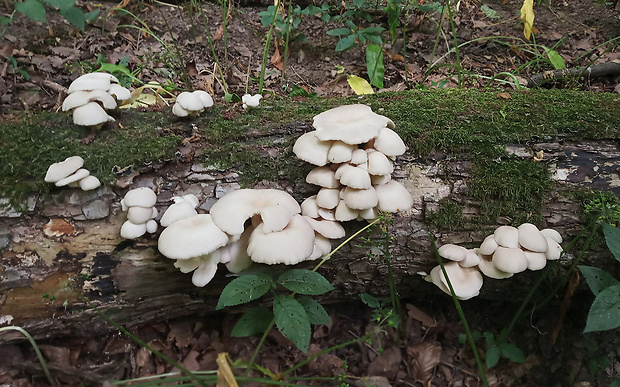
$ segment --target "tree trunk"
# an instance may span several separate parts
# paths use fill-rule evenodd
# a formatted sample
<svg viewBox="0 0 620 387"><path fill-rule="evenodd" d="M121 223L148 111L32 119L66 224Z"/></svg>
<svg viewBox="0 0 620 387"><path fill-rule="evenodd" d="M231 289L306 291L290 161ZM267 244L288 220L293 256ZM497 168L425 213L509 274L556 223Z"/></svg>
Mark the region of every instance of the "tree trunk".
<svg viewBox="0 0 620 387"><path fill-rule="evenodd" d="M203 288L193 286L189 274L181 274L169 260L157 252L157 235L147 235L136 240L123 240L118 233L126 214L120 210L119 200L130 187L151 186L158 192L158 208L161 214L169 204L172 196L193 193L200 199L200 211L205 211L227 191L238 188L239 171L212 171L193 161L160 164L120 179L115 187L103 187L94 193L65 188L44 199L32 197L30 211L10 214L0 220L0 245L3 249L0 270L0 317L24 328L36 338L69 335L96 335L114 328L98 316L95 308L106 313L117 322L129 326L194 314L213 313L221 290L230 280L223 265L213 281ZM396 283L401 296L406 297L418 294L438 294L438 290L416 273L427 272L437 263L432 253L429 232L434 234L438 244L455 243L474 248L497 226L497 222L474 225L483 204L471 197L467 187L473 171L467 153L421 160L408 153L397 159L394 177L407 187L415 199L414 210L395 215L389 228L391 261ZM544 159L550 169L553 186L545 196L541 208L542 226L556 228L568 241L585 227L580 212L583 204L566 192L573 188L619 191L618 167L620 160L617 140L602 140L576 143L554 142L506 146L513 159L532 160L532 150L544 150ZM321 267L320 272L335 286L335 290L323 296L322 303L356 299L361 291L380 296L390 293L386 262L380 251L383 241L377 229L372 238L374 246L364 245L359 237L346 245ZM430 215L441 209L441 200L447 198L458 204L462 210L464 226L447 231L438 230ZM486 280L480 297L495 297L500 289L511 288L512 295L528 291L522 286L533 281L535 273L518 275L507 281ZM299 181L261 182L254 187L279 187L295 193L296 198L306 197L317 191L314 187ZM350 222L345 225L349 236L366 224L361 222ZM2 332L0 342L18 338L15 332ZM499 218L499 224L509 224L511 219ZM247 145L257 147L250 134ZM310 262L300 266L310 268L316 263ZM602 248L598 256L606 256Z"/></svg>

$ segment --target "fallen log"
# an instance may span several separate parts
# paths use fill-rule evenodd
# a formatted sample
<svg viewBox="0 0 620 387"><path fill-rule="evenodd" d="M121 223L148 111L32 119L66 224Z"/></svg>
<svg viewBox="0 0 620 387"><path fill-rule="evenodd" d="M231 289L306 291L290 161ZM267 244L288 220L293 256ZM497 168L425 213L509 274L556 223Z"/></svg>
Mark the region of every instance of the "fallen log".
<svg viewBox="0 0 620 387"><path fill-rule="evenodd" d="M258 178L249 184L241 180L246 164L222 170L206 164L198 155L210 152L206 146L188 141L180 144L181 157L139 168L93 193L64 188L52 190L46 198L31 194L29 210L8 212L0 220L0 238L2 253L0 264L0 317L24 328L36 338L102 334L114 328L96 315L100 310L119 323L132 327L151 322L191 315L212 313L222 289L230 280L224 267L204 289L191 285L190 275L181 273L157 251L157 235L147 235L136 240L123 240L118 233L126 218L118 202L129 188L151 186L158 194L157 207L160 213L171 204L171 197L192 193L200 199L200 212L206 212L214 202L228 191L244 185L257 188L274 187L286 190L299 200L316 192L316 188L303 182L303 176L311 167L302 163L294 164L304 172L293 178L280 174L276 182ZM455 243L470 247L476 246L499 225L531 220L540 226L556 228L568 241L584 228L583 201L607 190L620 195L618 138L620 134L618 115L620 99L616 97L605 101L617 108L606 118L583 120L580 124L584 133L606 132L606 136L585 136L580 140L565 133L558 135L556 127L572 128L575 117L567 113L565 122L529 122L540 131L515 142L502 143L501 152L492 158L467 141L462 143L436 144L426 154L405 134L410 150L397 159L394 177L407 187L415 201L413 210L395 215L388 229L392 264L397 286L402 297L440 293L432 285L424 281L418 272L427 272L435 265L429 233L433 234L438 244ZM366 244L359 238L344 246L321 268L321 273L336 287L320 301L333 302L355 299L364 291L381 297L389 293L387 265L380 251L384 239L376 228ZM274 165L281 172L279 160L292 156L284 147L309 128L309 123L287 120L262 131L252 128L246 131L243 152L255 151L262 155L265 165ZM481 106L476 104L452 116L459 122L436 126L417 134L430 138L442 132L447 140L469 128L476 137L480 129L471 121L486 120L480 113ZM496 298L508 291L516 298L527 291L526 285L536 277L534 272L509 281L486 280L481 297ZM414 98L420 95L404 93L375 98L375 105L391 102L392 109L404 98ZM387 107L382 113L392 118L398 128L412 118ZM588 258L602 262L610 257L603 248L593 249ZM349 222L346 226L348 236L363 227L364 222ZM596 104L592 96L580 100L577 94L571 96L573 103ZM19 338L19 333L0 332L0 342ZM520 107L531 103L529 97L518 96L519 100L511 102ZM492 185L481 191L480 184L484 181ZM472 98L466 93L458 97L440 94L452 98ZM531 184L534 189L526 189L516 184ZM215 153L209 153L210 162L216 163ZM305 263L302 267L311 268L314 263ZM533 159L542 152L542 160ZM500 175L492 178L483 173Z"/></svg>

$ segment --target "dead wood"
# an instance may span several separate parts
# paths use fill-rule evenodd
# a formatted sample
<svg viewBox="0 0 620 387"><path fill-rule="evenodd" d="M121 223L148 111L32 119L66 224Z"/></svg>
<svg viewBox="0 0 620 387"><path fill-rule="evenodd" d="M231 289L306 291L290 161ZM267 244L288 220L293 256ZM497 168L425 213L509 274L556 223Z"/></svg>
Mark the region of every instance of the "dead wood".
<svg viewBox="0 0 620 387"><path fill-rule="evenodd" d="M599 63L586 67L568 68L542 72L534 75L528 79L527 87L536 87L546 82L567 79L579 79L584 78L587 80L593 78L609 76L614 76L616 77L620 75L620 63L616 62L609 62L607 63Z"/></svg>

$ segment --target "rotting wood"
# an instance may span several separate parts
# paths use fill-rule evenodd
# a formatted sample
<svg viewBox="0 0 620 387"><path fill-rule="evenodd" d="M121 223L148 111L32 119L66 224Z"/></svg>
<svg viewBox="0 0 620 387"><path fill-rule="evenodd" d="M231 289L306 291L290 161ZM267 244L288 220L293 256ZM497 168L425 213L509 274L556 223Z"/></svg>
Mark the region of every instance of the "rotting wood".
<svg viewBox="0 0 620 387"><path fill-rule="evenodd" d="M563 80L564 79L581 79L583 78L587 80L593 78L609 76L616 77L620 76L620 62L609 62L607 63L598 63L587 67L567 68L547 71L540 73L534 75L528 79L527 87L536 87L546 82Z"/></svg>
<svg viewBox="0 0 620 387"><path fill-rule="evenodd" d="M20 217L2 218L0 231L9 238L1 258L0 315L13 317L12 323L22 326L36 338L64 336L97 335L114 328L97 316L94 307L105 312L116 321L129 327L194 314L212 313L222 288L230 280L222 266L214 281L202 289L192 286L189 275L180 273L169 260L157 253L156 236L148 236L132 241L122 240L117 232L125 218L118 202L127 189L104 188L96 195L75 190L64 190L38 204L34 210ZM390 248L393 258L392 264L401 296L408 297L418 294L437 294L438 290L415 273L428 270L437 263L431 253L427 214L437 208L440 199L449 197L463 204L465 217L476 217L480 205L467 197L468 163L463 159L417 160L406 154L399 158L394 176L406 186L415 198L414 210L395 216L390 232L393 237ZM617 142L601 140L597 142L532 144L508 146L506 151L516 158L531 159L534 151L543 151L556 185L541 211L547 226L559 230L568 240L584 227L578 213L581 205L563 194L566 187L619 191L618 167L620 158ZM321 268L321 272L337 287L320 301L331 302L354 299L362 292L370 292L378 296L388 294L387 268L379 253L360 244L359 239L346 246ZM171 196L193 193L200 198L202 212L227 190L238 188L238 174L233 171L208 171L208 176L190 179L202 170L199 164L178 164L158 165L131 178L132 186L151 186L158 192L160 213L169 205ZM435 233L438 244L457 243L471 247L481 242L486 234L478 228ZM533 275L524 274L511 281L486 281L481 297L495 297L499 289L510 287L513 295L517 287L532 282ZM299 197L305 197L315 192L313 187L301 182L258 182L256 187L280 187ZM110 206L108 215L95 220L84 219L84 210L97 199ZM15 332L0 333L0 342L21 338ZM349 235L364 226L359 222L349 222L346 226ZM59 198L68 194L70 199L61 205ZM311 268L312 262L301 266Z"/></svg>

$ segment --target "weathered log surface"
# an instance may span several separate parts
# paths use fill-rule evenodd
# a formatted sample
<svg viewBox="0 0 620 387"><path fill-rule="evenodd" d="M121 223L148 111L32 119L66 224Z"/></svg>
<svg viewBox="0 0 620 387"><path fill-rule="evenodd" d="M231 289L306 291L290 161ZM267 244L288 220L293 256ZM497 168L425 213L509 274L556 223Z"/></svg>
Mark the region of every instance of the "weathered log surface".
<svg viewBox="0 0 620 387"><path fill-rule="evenodd" d="M6 213L0 220L0 248L2 252L0 263L0 318L12 317L12 323L22 326L35 337L71 335L93 335L113 328L97 316L93 306L105 311L118 322L129 326L198 313L203 314L213 311L222 288L229 281L222 266L214 281L203 289L192 286L189 275L180 273L169 260L158 253L156 235L148 235L134 241L123 240L118 233L126 214L120 210L119 200L128 189L143 186L152 187L158 194L158 208L161 214L170 203L170 197L193 193L199 198L201 211L207 211L213 203L227 191L239 188L237 171L220 171L209 169L199 163L179 162L155 166L120 179L115 187L103 187L95 192L84 192L72 189L59 189L49 198L32 197L30 209L24 213ZM390 229L394 271L401 295L406 296L418 293L438 292L416 273L429 270L434 264L428 232L434 232L438 243L458 243L471 247L481 242L488 232L477 230L460 230L438 233L429 224L427 215L438 207L439 200L449 197L464 205L464 217L475 217L481 205L466 195L471 164L464 157L447 157L440 160L420 160L407 153L398 159L394 177L407 187L415 199L414 210L396 215ZM620 191L619 167L620 155L617 140L602 140L576 143L562 142L507 146L507 152L514 157L531 160L534 151L543 150L554 181L554 188L542 207L545 226L555 228L568 239L584 227L579 215L581 205L562 193L566 187ZM365 291L379 295L388 293L387 268L380 256L357 240L346 246L322 267L321 271L337 288L326 297L331 301L350 299ZM277 187L287 190L299 199L314 194L315 188L299 181L284 181L279 183L257 182L256 187ZM486 281L482 296L491 296L502 285L497 281ZM0 334L0 342L16 338L18 334L7 332ZM349 235L365 224L353 222L347 225ZM490 223L488 230L498 225Z"/></svg>

